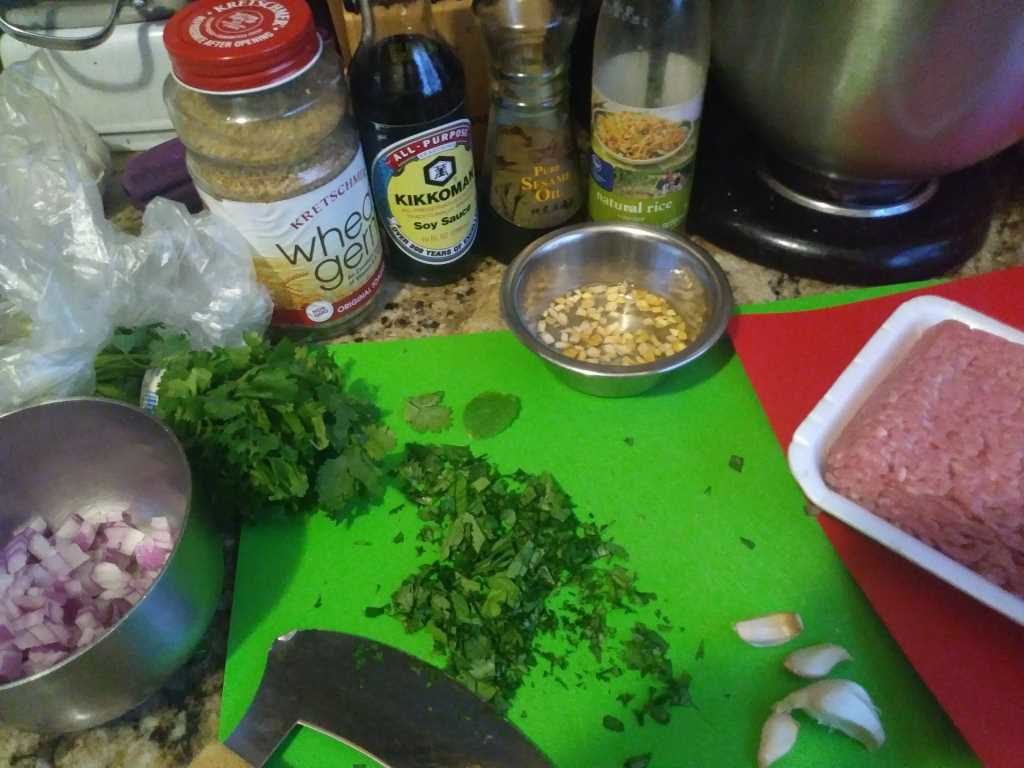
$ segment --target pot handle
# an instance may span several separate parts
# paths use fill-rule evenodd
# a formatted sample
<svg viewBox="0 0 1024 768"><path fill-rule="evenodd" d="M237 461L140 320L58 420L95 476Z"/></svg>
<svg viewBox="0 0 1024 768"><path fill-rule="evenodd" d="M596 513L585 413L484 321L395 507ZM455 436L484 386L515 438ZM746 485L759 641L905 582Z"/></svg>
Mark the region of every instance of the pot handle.
<svg viewBox="0 0 1024 768"><path fill-rule="evenodd" d="M118 16L122 7L127 0L111 0L111 11L103 27L97 32L80 36L65 36L53 35L17 26L7 20L0 10L0 31L10 35L20 41L41 48L69 51L84 50L97 46L107 39L113 30Z"/></svg>

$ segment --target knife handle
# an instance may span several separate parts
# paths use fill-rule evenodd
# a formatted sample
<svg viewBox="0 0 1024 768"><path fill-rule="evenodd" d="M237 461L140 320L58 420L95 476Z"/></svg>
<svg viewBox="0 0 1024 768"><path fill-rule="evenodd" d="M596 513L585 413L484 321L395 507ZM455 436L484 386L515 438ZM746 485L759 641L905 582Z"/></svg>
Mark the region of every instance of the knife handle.
<svg viewBox="0 0 1024 768"><path fill-rule="evenodd" d="M221 743L213 743L204 748L202 752L191 763L189 768L252 768L249 763Z"/></svg>

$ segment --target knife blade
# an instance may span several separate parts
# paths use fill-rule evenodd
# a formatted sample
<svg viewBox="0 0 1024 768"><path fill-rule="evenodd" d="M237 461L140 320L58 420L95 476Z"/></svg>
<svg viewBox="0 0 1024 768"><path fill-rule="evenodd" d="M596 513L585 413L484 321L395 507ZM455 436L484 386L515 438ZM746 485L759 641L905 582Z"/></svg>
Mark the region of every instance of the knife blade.
<svg viewBox="0 0 1024 768"><path fill-rule="evenodd" d="M207 748L193 763L191 768L231 768L248 765L261 768L296 725L307 726L348 744L388 768L553 768L545 756L517 729L480 698L440 670L390 646L346 633L317 630L296 630L278 638L269 651L265 672L252 704L224 744Z"/></svg>

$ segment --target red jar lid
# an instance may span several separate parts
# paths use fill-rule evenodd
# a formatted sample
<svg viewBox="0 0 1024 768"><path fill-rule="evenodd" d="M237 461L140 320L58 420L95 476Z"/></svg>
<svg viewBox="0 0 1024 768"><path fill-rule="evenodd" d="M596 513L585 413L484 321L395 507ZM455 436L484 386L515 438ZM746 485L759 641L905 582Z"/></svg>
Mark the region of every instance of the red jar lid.
<svg viewBox="0 0 1024 768"><path fill-rule="evenodd" d="M197 90L225 93L257 90L280 83L298 75L316 59L321 45L310 9L304 0L199 0L188 4L173 16L164 28L164 40L174 74L181 83Z"/></svg>

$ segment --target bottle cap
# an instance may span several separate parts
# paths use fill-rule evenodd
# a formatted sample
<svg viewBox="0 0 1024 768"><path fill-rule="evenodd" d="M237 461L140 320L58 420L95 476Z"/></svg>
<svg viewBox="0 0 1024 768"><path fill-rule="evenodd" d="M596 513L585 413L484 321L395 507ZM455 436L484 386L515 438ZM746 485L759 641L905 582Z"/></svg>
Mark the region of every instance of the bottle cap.
<svg viewBox="0 0 1024 768"><path fill-rule="evenodd" d="M164 41L175 77L185 86L201 91L222 94L252 92L278 85L300 75L316 61L322 46L310 9L304 0L199 0L188 4L171 18L164 30Z"/></svg>

